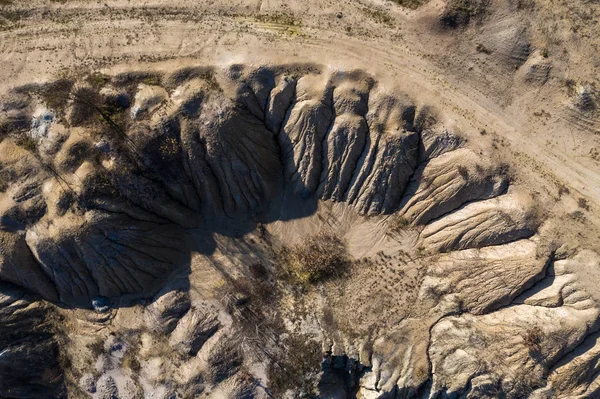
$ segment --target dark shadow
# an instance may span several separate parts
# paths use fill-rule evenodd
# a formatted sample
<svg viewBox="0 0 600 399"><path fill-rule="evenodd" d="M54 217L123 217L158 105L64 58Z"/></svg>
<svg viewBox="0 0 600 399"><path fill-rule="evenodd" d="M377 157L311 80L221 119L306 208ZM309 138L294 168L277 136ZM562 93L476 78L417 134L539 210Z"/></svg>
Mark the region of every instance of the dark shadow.
<svg viewBox="0 0 600 399"><path fill-rule="evenodd" d="M28 294L23 289L6 282L0 282L0 398L30 398L34 399L57 398L66 398L66 391L64 379L62 372L64 357L59 354L59 344L49 321L50 315L45 307L33 305L39 299Z"/></svg>

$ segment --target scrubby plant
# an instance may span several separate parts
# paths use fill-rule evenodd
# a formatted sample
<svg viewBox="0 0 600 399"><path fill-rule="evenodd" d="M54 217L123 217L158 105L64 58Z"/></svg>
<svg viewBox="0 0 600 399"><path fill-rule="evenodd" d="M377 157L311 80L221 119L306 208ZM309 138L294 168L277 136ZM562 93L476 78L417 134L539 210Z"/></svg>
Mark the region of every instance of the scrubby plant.
<svg viewBox="0 0 600 399"><path fill-rule="evenodd" d="M315 385L316 377L320 370L323 359L323 354L320 346L318 342L305 335L298 334L287 337L283 342L283 346L285 350L284 358L272 363L268 371L269 379L269 386L273 397L283 397L286 391L291 390L299 390L309 395L314 394L316 389Z"/></svg>
<svg viewBox="0 0 600 399"><path fill-rule="evenodd" d="M446 26L450 28L456 28L466 26L475 18L481 18L486 12L488 4L488 0L449 0L446 5L441 17L441 22Z"/></svg>
<svg viewBox="0 0 600 399"><path fill-rule="evenodd" d="M17 144L29 152L33 153L37 153L38 145L37 141L31 137L25 134L20 136L17 140Z"/></svg>
<svg viewBox="0 0 600 399"><path fill-rule="evenodd" d="M410 223L408 219L402 215L397 214L390 217L388 223L388 227L390 232L396 232L396 233L401 231L404 230L410 226Z"/></svg>
<svg viewBox="0 0 600 399"><path fill-rule="evenodd" d="M339 237L334 234L326 233L320 233L314 236L306 238L302 244L289 248L285 248L282 252L282 261L284 268L288 275L294 281L304 285L313 284L325 281L329 279L339 277L346 273L349 266L350 262L345 243Z"/></svg>
<svg viewBox="0 0 600 399"><path fill-rule="evenodd" d="M95 72L88 76L88 81L92 86L96 88L100 88L104 86L108 83L110 82L111 78L107 75L97 72Z"/></svg>
<svg viewBox="0 0 600 399"><path fill-rule="evenodd" d="M538 327L534 327L527 330L523 336L523 340L525 345L531 353L535 354L539 353L541 349L540 345L542 341L543 334L542 330Z"/></svg>
<svg viewBox="0 0 600 399"><path fill-rule="evenodd" d="M403 7L411 9L416 9L420 7L422 5L428 1L426 0L391 0L395 3Z"/></svg>
<svg viewBox="0 0 600 399"><path fill-rule="evenodd" d="M460 165L459 167L458 165L458 171L461 176L464 180L468 180L469 178L469 173L468 169L464 166Z"/></svg>
<svg viewBox="0 0 600 399"><path fill-rule="evenodd" d="M590 210L589 202L584 198L579 198L578 200L578 204L579 208L581 208L588 211Z"/></svg>
<svg viewBox="0 0 600 399"><path fill-rule="evenodd" d="M58 115L64 114L66 108L70 98L70 92L74 83L71 79L61 79L48 84L39 89L38 94L47 107L57 112Z"/></svg>

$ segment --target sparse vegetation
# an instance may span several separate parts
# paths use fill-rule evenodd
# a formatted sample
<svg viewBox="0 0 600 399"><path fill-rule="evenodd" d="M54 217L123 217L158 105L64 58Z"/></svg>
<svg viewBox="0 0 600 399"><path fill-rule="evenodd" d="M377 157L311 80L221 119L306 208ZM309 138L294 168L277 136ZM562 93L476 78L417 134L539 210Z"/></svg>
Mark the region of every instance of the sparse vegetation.
<svg viewBox="0 0 600 399"><path fill-rule="evenodd" d="M525 10L534 8L535 4L535 0L517 0L517 9L521 10Z"/></svg>
<svg viewBox="0 0 600 399"><path fill-rule="evenodd" d="M166 159L171 157L174 155L178 154L180 150L179 143L174 137L168 137L160 144L159 151L163 159Z"/></svg>
<svg viewBox="0 0 600 399"><path fill-rule="evenodd" d="M0 193L1 193L5 192L8 188L9 184L4 174L0 174Z"/></svg>
<svg viewBox="0 0 600 399"><path fill-rule="evenodd" d="M464 166L463 165L459 165L457 168L459 173L464 180L468 180L469 178L469 173L468 169Z"/></svg>
<svg viewBox="0 0 600 399"><path fill-rule="evenodd" d="M569 214L570 218L580 223L585 223L586 219L584 213L578 210L573 212L572 212Z"/></svg>
<svg viewBox="0 0 600 399"><path fill-rule="evenodd" d="M405 217L397 214L390 217L388 223L388 227L391 232L399 232L409 227L411 225L410 224L409 220Z"/></svg>
<svg viewBox="0 0 600 399"><path fill-rule="evenodd" d="M7 8L0 8L0 30L7 21L9 25L18 23L23 18L27 16L27 11L21 9ZM0 7L4 6L8 6L13 3L7 2L9 3L0 4Z"/></svg>
<svg viewBox="0 0 600 399"><path fill-rule="evenodd" d="M579 198L578 201L578 207L583 209L587 211L591 210L590 209L589 202L584 198Z"/></svg>
<svg viewBox="0 0 600 399"><path fill-rule="evenodd" d="M255 19L260 22L263 23L275 24L289 26L300 26L301 24L300 20L296 19L292 14L286 13L276 13L272 14L259 14L254 16Z"/></svg>
<svg viewBox="0 0 600 399"><path fill-rule="evenodd" d="M532 354L538 354L541 349L540 343L541 344L543 336L542 330L538 327L534 327L527 330L523 336L523 340L525 345Z"/></svg>
<svg viewBox="0 0 600 399"><path fill-rule="evenodd" d="M416 9L427 2L429 0L390 0L397 4L403 7L411 9Z"/></svg>
<svg viewBox="0 0 600 399"><path fill-rule="evenodd" d="M298 245L290 249L284 249L281 255L284 271L291 280L305 286L325 281L329 279L339 277L346 273L350 263L345 244L335 234L321 233L311 237L307 238L302 245Z"/></svg>
<svg viewBox="0 0 600 399"><path fill-rule="evenodd" d="M488 0L449 0L447 3L441 18L442 24L450 28L466 27L472 20L481 18L485 15L488 5Z"/></svg>
<svg viewBox="0 0 600 399"><path fill-rule="evenodd" d="M369 17L373 20L378 23L382 23L390 26L394 24L394 19L385 11L379 9L363 7L361 10Z"/></svg>
<svg viewBox="0 0 600 399"><path fill-rule="evenodd" d="M286 391L292 389L298 389L309 395L315 395L316 385L318 381L317 374L319 373L323 359L323 355L319 343L307 336L301 335L292 335L284 340L283 345L285 349L285 357L282 361L271 364L269 371L269 383L273 397L283 397Z"/></svg>
<svg viewBox="0 0 600 399"><path fill-rule="evenodd" d="M110 82L111 78L108 76L98 72L95 72L88 77L88 83L93 86L91 87L100 88L104 86Z"/></svg>

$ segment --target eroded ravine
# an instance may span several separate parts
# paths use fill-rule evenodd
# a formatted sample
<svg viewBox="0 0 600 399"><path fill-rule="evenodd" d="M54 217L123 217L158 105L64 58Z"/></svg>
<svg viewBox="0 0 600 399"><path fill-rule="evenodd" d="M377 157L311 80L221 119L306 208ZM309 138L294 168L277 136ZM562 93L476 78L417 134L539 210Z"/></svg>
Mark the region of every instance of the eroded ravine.
<svg viewBox="0 0 600 399"><path fill-rule="evenodd" d="M204 393L251 397L303 391L317 396L350 395L361 397L460 395L490 395L494 387L514 398L541 386L537 379L523 384L522 372L545 377L550 371L539 358L558 359L591 333L599 309L595 298L580 288L557 305L543 310L518 297L545 276L556 244L540 227L545 220L527 188L511 182L510 168L492 154L480 155L457 133L442 124L434 107L418 106L398 88L383 88L366 71L335 71L313 64L266 65L258 68L237 64L225 68L191 67L166 73L131 71L113 75L93 74L15 88L4 97L0 132L2 252L0 278L42 296L47 315L56 312L69 320L73 340L62 347L64 377L50 381L33 369L30 374L60 392L66 380L94 397L177 394L187 397ZM514 364L528 364L529 371L490 361L480 368L481 351L509 352L519 347ZM361 378L347 379L321 372L321 345L333 370L353 369ZM485 329L491 323L510 339L490 340ZM564 317L577 321L553 330L548 320ZM48 339L60 341L65 332L56 326ZM6 354L18 349L16 341L4 342ZM564 331L572 337L564 342L553 337ZM92 332L111 333L97 342ZM14 303L7 301L3 308L13 312ZM459 370L447 358L464 365Z"/></svg>

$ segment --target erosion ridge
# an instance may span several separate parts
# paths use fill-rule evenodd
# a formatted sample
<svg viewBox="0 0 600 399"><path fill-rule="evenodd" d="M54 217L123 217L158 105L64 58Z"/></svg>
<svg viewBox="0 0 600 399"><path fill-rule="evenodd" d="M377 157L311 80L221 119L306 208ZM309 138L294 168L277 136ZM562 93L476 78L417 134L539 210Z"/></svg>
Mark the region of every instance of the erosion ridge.
<svg viewBox="0 0 600 399"><path fill-rule="evenodd" d="M244 221L266 221L290 217L290 204L302 202L306 212L310 212L310 198L349 203L361 215L389 214L400 209L408 220L422 225L471 201L499 195L506 189L507 178L501 169L464 148L434 158L430 154L453 150L460 139L426 141L420 138L447 135L441 126L423 126L428 108L416 117L416 107L405 97L378 89L373 78L361 71L328 71L315 65L250 68L235 64L219 76L203 66L174 72L169 76L127 73L112 77L93 74L78 81L65 80L36 87L15 88L6 103L2 131L12 130L2 138L2 175L5 183L2 220L7 240L29 248L34 256L25 261L28 277L19 276L24 267L6 261L0 276L7 281L23 285L50 300L87 306L98 296L115 297L125 294L149 294L160 288L159 283L185 261L184 229L219 229L233 219ZM15 122L32 119L33 127L14 128ZM414 189L400 204L412 177Z"/></svg>

